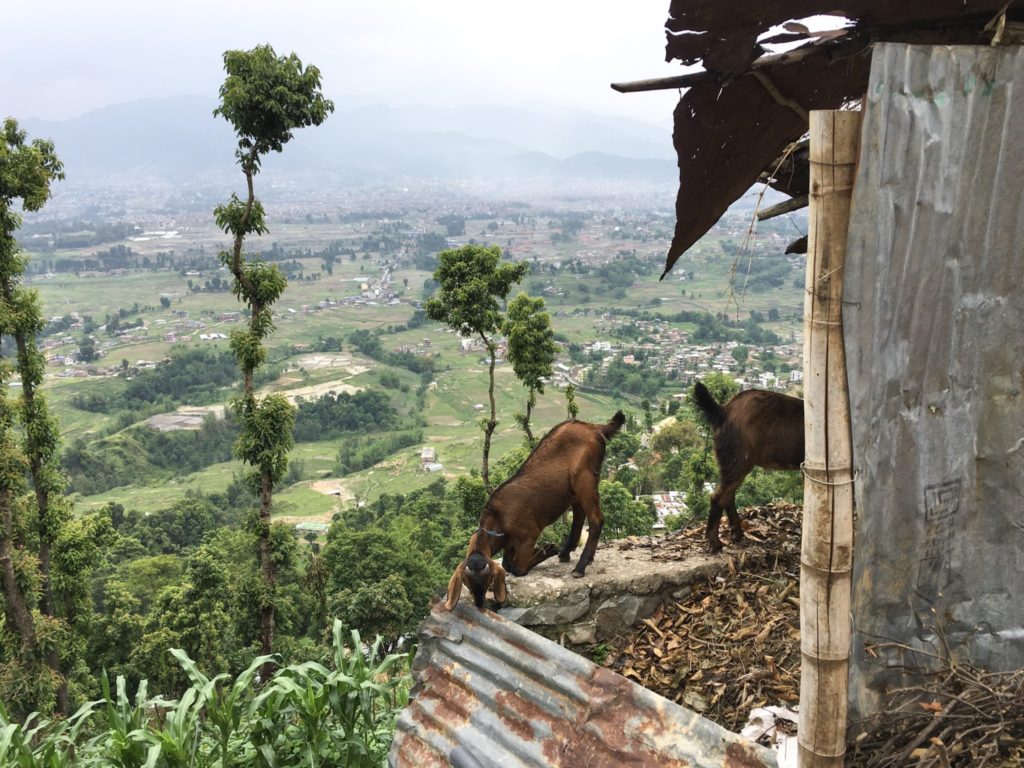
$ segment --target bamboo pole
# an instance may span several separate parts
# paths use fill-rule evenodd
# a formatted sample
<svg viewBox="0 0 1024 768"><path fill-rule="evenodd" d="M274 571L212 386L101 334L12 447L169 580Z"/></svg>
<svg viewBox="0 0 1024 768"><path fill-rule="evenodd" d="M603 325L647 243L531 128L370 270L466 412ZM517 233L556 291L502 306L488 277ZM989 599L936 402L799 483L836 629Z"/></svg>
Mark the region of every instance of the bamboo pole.
<svg viewBox="0 0 1024 768"><path fill-rule="evenodd" d="M810 205L804 329L805 451L804 507L801 560L801 689L798 737L800 768L830 768L843 765L847 709L848 674L851 639L850 602L853 535L852 451L846 365L842 326L842 292L847 233L860 130L860 112L812 111L810 117Z"/></svg>

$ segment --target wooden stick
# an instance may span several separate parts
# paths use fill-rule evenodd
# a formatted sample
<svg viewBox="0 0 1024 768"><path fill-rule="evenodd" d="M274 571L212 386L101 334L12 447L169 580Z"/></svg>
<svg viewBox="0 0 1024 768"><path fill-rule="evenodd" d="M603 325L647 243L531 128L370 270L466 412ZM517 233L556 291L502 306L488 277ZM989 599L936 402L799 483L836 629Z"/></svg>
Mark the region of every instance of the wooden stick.
<svg viewBox="0 0 1024 768"><path fill-rule="evenodd" d="M853 491L852 452L845 352L842 328L842 293L847 233L855 168L859 149L860 112L813 111L810 120L810 206L804 330L805 414L804 510L801 557L801 688L798 736L800 768L841 768L845 751L849 659L851 643L850 599L853 535Z"/></svg>
<svg viewBox="0 0 1024 768"><path fill-rule="evenodd" d="M665 78L660 78L631 81L610 84L611 88L621 93L626 93L683 88L723 80L725 76L711 71L701 71Z"/></svg>
<svg viewBox="0 0 1024 768"><path fill-rule="evenodd" d="M777 88L767 75L762 72L752 69L751 74L768 92L778 104L785 106L792 110L801 120L806 121L809 119L807 110L800 104L794 100L783 95Z"/></svg>
<svg viewBox="0 0 1024 768"><path fill-rule="evenodd" d="M807 207L809 203L809 195L801 195L789 199L770 207L757 211L757 218L760 222L766 220Z"/></svg>

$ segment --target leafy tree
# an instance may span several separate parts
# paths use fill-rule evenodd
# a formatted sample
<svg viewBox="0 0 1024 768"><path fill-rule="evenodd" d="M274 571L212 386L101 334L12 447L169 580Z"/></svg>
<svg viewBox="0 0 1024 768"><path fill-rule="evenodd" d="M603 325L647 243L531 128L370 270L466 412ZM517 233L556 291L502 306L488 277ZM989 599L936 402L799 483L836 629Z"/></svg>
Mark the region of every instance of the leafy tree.
<svg viewBox="0 0 1024 768"><path fill-rule="evenodd" d="M492 435L498 424L494 394L494 374L497 346L496 336L505 324L500 302L505 300L514 284L520 282L529 270L528 263L501 264L501 248L468 245L461 248L442 251L438 257L438 266L433 276L439 287L437 293L424 304L427 316L452 328L465 337L477 336L482 340L490 358L489 385L490 418L483 424L485 433L481 474L488 492L493 488L489 480L489 454Z"/></svg>
<svg viewBox="0 0 1024 768"><path fill-rule="evenodd" d="M688 452L702 445L703 440L695 424L690 420L677 420L661 428L651 439L651 449L660 454L667 454L675 452Z"/></svg>
<svg viewBox="0 0 1024 768"><path fill-rule="evenodd" d="M97 350L95 341L88 335L83 335L78 345L78 351L77 356L79 361L86 363L94 362L99 356Z"/></svg>
<svg viewBox="0 0 1024 768"><path fill-rule="evenodd" d="M326 630L328 618L327 595L327 589L329 574L317 544L311 544L311 553L308 558L303 576L303 585L309 592L313 598L315 606L315 614L310 628L314 637L318 637Z"/></svg>
<svg viewBox="0 0 1024 768"><path fill-rule="evenodd" d="M755 468L741 486L737 494L736 503L738 507L753 506L759 506L780 500L798 504L803 504L803 476L801 472L767 471L760 468Z"/></svg>
<svg viewBox="0 0 1024 768"><path fill-rule="evenodd" d="M508 357L516 375L529 392L525 416L517 417L531 446L535 440L530 428L530 421L532 410L536 403L536 394L544 394L544 380L552 375L554 362L557 351L549 313L544 311L545 304L543 298L533 298L521 292L508 306L504 332L508 340Z"/></svg>
<svg viewBox="0 0 1024 768"><path fill-rule="evenodd" d="M649 534L656 519L656 514L651 506L634 500L628 489L619 482L601 481L599 488L601 509L605 519L602 536L610 539L628 536Z"/></svg>
<svg viewBox="0 0 1024 768"><path fill-rule="evenodd" d="M361 593L365 596L393 575L397 576L405 599L418 610L418 614L406 614L406 622L393 630L402 634L415 630L415 619L424 614L435 587L447 578L441 563L425 554L431 549L423 537L411 535L415 529L411 527L403 531L399 520L394 520L390 526L379 524L358 532L335 523L328 532L328 542L323 551L324 562L329 574L328 591L330 604L337 606L342 603L351 608L356 595ZM466 542L463 538L456 545L463 548Z"/></svg>
<svg viewBox="0 0 1024 768"><path fill-rule="evenodd" d="M567 403L567 416L568 420L575 421L579 411L579 407L575 399L575 385L569 384L565 388L564 393Z"/></svg>
<svg viewBox="0 0 1024 768"><path fill-rule="evenodd" d="M63 493L64 481L59 469L59 429L41 392L45 362L35 339L45 326L37 294L22 285L26 262L13 235L23 221L13 208L17 199L26 211L39 211L49 199L51 182L63 178L62 165L51 142L35 138L30 144L15 120L6 119L0 137L0 335L14 338L16 349L16 366L22 384L18 401L12 406L5 398L12 370L6 360L0 362L0 565L8 626L14 630L11 643L4 640L2 649L5 673L0 685L8 693L8 684L24 674L39 681L19 702L19 707L50 709L50 696L56 696L56 709L66 713L69 707L68 690L58 643L62 628L66 628L55 592L52 554L72 513ZM31 480L32 494L27 496L26 471Z"/></svg>
<svg viewBox="0 0 1024 768"><path fill-rule="evenodd" d="M717 402L723 404L739 392L739 386L731 376L723 373L715 372L704 377L702 381ZM688 401L693 418L700 423L704 423L703 414L692 404L695 402L691 391Z"/></svg>
<svg viewBox="0 0 1024 768"><path fill-rule="evenodd" d="M636 455L640 448L641 444L639 436L627 429L622 430L608 442L605 459L605 466L610 469L616 469Z"/></svg>
<svg viewBox="0 0 1024 768"><path fill-rule="evenodd" d="M340 619L345 626L359 627L362 632L379 636L382 640L382 648L385 653L391 653L397 648L398 642L417 617L417 612L407 595L402 579L398 574L392 573L378 583L366 582L354 589L348 588L335 593L331 602L331 614Z"/></svg>
<svg viewBox="0 0 1024 768"><path fill-rule="evenodd" d="M229 604L229 576L224 563L211 548L203 547L189 558L183 581L168 587L160 593L155 610L150 616L140 640L131 651L131 663L153 682L157 683L166 693L176 693L184 689L187 679L180 671L165 662L167 648L182 648L194 659L213 669L226 669L230 667L229 659L237 641L234 633L224 631L232 625Z"/></svg>
<svg viewBox="0 0 1024 768"><path fill-rule="evenodd" d="M237 456L255 469L250 478L261 499L258 532L261 572L265 590L260 609L260 638L262 654L272 654L275 617L276 565L272 556L270 525L273 487L287 471L287 455L293 445L294 410L285 397L275 393L258 399L254 390L254 372L267 358L261 341L273 331L272 306L284 291L287 279L278 266L243 256L245 237L267 233L264 208L254 195L253 181L267 152L281 152L297 128L320 125L335 106L320 93L320 71L314 66L303 66L296 54L278 57L270 45L260 45L248 51L230 50L223 55L226 77L219 91L221 102L213 114L224 117L234 128L238 138L236 157L246 180L248 194L244 202L233 193L229 202L214 209L217 225L233 239L233 249L220 255L234 277L234 293L250 310L248 330L232 332L230 344L243 372L243 393L232 403L242 429L236 447Z"/></svg>

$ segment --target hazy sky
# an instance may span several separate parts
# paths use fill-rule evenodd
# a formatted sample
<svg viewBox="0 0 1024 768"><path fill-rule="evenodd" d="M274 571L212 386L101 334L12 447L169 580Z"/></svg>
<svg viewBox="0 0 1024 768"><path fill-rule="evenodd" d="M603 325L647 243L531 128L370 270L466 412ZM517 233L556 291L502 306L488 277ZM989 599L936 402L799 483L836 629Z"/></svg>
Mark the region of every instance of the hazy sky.
<svg viewBox="0 0 1024 768"><path fill-rule="evenodd" d="M191 94L215 96L223 77L221 52L268 42L280 53L293 52L321 69L325 91L340 107L375 102L394 104L552 103L660 122L668 121L677 98L676 91L623 95L610 90L609 82L679 74L680 65L664 63L664 28L669 0L522 0L500 3L483 0L249 0L240 3L221 0L19 0L4 3L0 71L0 117L66 119L105 105L141 98Z"/></svg>

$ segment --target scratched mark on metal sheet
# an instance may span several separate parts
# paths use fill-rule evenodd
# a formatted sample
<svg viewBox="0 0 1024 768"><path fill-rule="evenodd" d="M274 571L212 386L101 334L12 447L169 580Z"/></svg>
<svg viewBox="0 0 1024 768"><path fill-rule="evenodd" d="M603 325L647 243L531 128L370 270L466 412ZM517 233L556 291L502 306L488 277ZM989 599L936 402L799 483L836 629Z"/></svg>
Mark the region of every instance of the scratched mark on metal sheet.
<svg viewBox="0 0 1024 768"><path fill-rule="evenodd" d="M923 551L919 563L917 595L932 605L950 583L952 552L956 531L956 517L960 507L962 483L959 479L949 482L926 486L924 495L926 531Z"/></svg>

